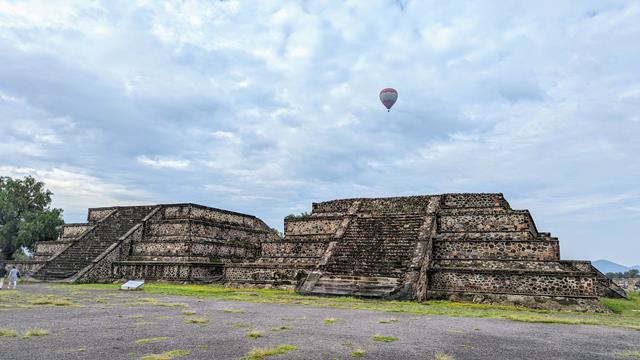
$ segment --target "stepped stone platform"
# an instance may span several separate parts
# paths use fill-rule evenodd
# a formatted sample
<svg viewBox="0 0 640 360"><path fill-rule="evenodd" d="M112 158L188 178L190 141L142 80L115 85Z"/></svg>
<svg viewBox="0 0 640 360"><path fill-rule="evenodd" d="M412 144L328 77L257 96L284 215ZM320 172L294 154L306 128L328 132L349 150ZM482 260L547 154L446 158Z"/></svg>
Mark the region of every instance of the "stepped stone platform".
<svg viewBox="0 0 640 360"><path fill-rule="evenodd" d="M337 200L313 204L311 216L295 219L285 219L285 239L261 243L261 256L255 262L227 264L224 279L231 286L257 286L293 288L304 294L414 300L441 299L507 304L549 309L599 310L598 296L625 297L626 293L592 266L589 261L561 261L558 239L538 230L529 212L525 210L513 210L501 194L446 194L439 195Z"/></svg>
<svg viewBox="0 0 640 360"><path fill-rule="evenodd" d="M285 238L281 238L259 219L253 216L192 204L173 204L89 209L87 224L65 224L61 238L57 241L37 243L34 260L21 264L35 279L72 282L101 282L135 278L139 279L196 282L215 282L238 287L265 287L294 289L303 294L323 296L352 296L369 298L410 300L443 299L516 305L546 309L599 310L598 296L626 297L625 291L594 268L590 262L561 260L558 239L538 230L528 210L513 210L501 194L444 194L405 197L345 199L314 203L310 216L284 219Z"/></svg>
<svg viewBox="0 0 640 360"><path fill-rule="evenodd" d="M164 204L166 205L131 206L89 209L87 224L65 224L59 241L38 242L33 262L23 264L35 280L75 282L100 282L134 278L197 282L210 282L221 281L225 263L256 258L259 251L259 244L277 237L265 223L253 216L192 204Z"/></svg>

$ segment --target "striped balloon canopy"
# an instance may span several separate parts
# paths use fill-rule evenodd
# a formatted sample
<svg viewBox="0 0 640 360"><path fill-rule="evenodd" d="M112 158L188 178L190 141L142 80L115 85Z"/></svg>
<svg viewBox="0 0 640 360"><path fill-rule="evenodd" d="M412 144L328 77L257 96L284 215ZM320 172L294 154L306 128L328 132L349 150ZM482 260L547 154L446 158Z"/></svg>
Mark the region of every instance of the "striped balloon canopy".
<svg viewBox="0 0 640 360"><path fill-rule="evenodd" d="M390 111L390 108L394 105L397 100L398 96L398 94L396 90L392 88L386 88L380 91L379 97L384 106Z"/></svg>

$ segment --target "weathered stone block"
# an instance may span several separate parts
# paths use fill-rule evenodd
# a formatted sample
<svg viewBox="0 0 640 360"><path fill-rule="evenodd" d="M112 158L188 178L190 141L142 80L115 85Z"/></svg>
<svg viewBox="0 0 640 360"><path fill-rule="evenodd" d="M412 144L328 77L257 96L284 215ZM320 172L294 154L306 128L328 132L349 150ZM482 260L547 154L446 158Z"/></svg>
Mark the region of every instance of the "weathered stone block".
<svg viewBox="0 0 640 360"><path fill-rule="evenodd" d="M343 220L340 218L302 218L304 219L285 220L285 236L292 235L330 235L335 233Z"/></svg>
<svg viewBox="0 0 640 360"><path fill-rule="evenodd" d="M67 240L76 239L83 235L84 233L94 227L90 224L64 224L62 231L62 239Z"/></svg>
<svg viewBox="0 0 640 360"><path fill-rule="evenodd" d="M456 215L444 215L439 218L439 230L445 232L476 232L480 231L493 232L509 231L520 232L525 232L527 231L535 233L535 229L527 213L494 214L490 213L488 214Z"/></svg>
<svg viewBox="0 0 640 360"><path fill-rule="evenodd" d="M520 260L524 259L535 260L559 260L556 252L557 242L545 241L435 241L433 244L433 259L516 259Z"/></svg>

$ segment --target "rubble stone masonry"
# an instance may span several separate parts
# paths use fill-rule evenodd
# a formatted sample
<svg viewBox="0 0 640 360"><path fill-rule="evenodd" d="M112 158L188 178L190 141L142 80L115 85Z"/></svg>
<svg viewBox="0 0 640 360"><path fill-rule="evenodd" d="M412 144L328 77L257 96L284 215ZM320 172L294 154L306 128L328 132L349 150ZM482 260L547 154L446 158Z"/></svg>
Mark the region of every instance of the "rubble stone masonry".
<svg viewBox="0 0 640 360"><path fill-rule="evenodd" d="M416 300L441 299L508 304L551 309L599 310L597 296L627 296L623 290L599 272L587 261L561 261L558 239L545 232L539 232L530 213L525 210L513 210L501 194L453 194L376 198L345 199L314 203L309 216L284 220L285 237L281 238L259 219L253 216L192 204L176 204L89 209L87 224L65 224L61 240L37 244L34 262L25 265L36 278L75 281L107 281L134 278L200 282L221 282L231 286L269 287L295 289L303 294Z"/></svg>

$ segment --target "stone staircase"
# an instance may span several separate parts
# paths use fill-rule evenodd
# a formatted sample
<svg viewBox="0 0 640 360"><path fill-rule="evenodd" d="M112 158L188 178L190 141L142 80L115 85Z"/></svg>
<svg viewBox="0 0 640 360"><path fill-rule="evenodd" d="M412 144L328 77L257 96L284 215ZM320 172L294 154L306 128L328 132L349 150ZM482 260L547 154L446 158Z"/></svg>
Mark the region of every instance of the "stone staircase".
<svg viewBox="0 0 640 360"><path fill-rule="evenodd" d="M314 280L311 287L304 293L308 295L348 296L367 298L389 298L398 289L401 284L398 278L382 277L363 277L339 275L321 275L315 282Z"/></svg>
<svg viewBox="0 0 640 360"><path fill-rule="evenodd" d="M325 273L337 275L391 277L397 278L402 276L406 270L413 254L419 231L424 219L422 215L408 215L392 216L388 215L377 217L356 217L352 221L340 242L336 245L333 254L326 264Z"/></svg>
<svg viewBox="0 0 640 360"><path fill-rule="evenodd" d="M39 280L57 280L62 281L72 277L91 263L96 258L130 229L144 218L153 208L148 206L140 206L138 207L132 207L114 208L112 212L103 219L90 223L94 227L79 238L68 248L63 252L49 261L32 275L33 278Z"/></svg>
<svg viewBox="0 0 640 360"><path fill-rule="evenodd" d="M353 296L371 298L387 298L392 297L402 284L401 280L406 272L413 257L420 230L425 216L417 214L404 214L400 215L359 216L353 218L344 235L337 244L322 271L314 276L310 276L301 291L311 295L315 294Z"/></svg>

